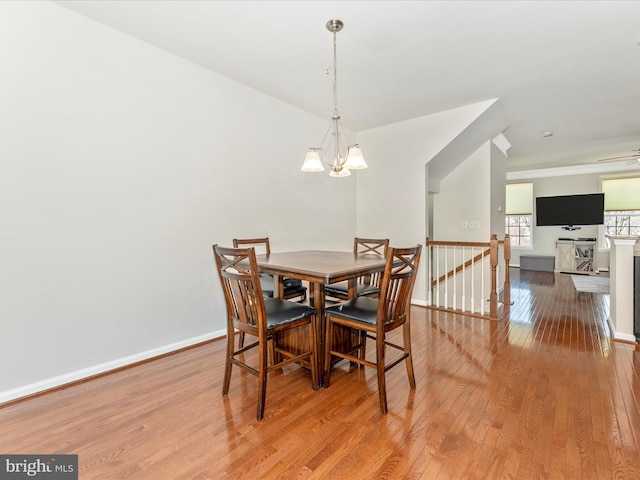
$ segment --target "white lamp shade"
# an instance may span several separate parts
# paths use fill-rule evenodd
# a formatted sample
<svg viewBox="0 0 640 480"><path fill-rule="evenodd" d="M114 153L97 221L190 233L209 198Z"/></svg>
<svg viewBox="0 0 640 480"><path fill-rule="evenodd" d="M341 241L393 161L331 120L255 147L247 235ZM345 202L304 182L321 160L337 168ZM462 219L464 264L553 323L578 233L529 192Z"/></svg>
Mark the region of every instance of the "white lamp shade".
<svg viewBox="0 0 640 480"><path fill-rule="evenodd" d="M332 167L330 174L331 177L346 177L351 175L351 174L349 170L346 166L344 166L338 170L336 167Z"/></svg>
<svg viewBox="0 0 640 480"><path fill-rule="evenodd" d="M325 170L322 160L320 156L321 153L321 149L315 148L310 148L307 152L305 158L301 171L308 172L320 172Z"/></svg>
<svg viewBox="0 0 640 480"><path fill-rule="evenodd" d="M347 159L345 165L348 169L364 169L368 167L364 158L361 148L356 144L348 146Z"/></svg>

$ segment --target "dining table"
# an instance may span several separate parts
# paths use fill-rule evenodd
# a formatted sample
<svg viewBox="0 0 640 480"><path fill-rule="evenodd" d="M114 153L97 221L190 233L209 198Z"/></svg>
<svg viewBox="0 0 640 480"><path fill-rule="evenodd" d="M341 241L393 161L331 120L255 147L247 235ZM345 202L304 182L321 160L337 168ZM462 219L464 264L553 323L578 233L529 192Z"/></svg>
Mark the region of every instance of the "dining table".
<svg viewBox="0 0 640 480"><path fill-rule="evenodd" d="M310 306L317 311L317 343L316 347L321 384L326 385L326 373L324 369L324 348L326 327L324 313L326 300L325 293L325 285L344 281L348 281L349 299L356 298L356 279L361 276L385 270L385 257L373 254L357 254L350 252L315 250L302 250L256 255L257 264L260 272L274 275L274 295L281 297L283 286L279 279L284 277L298 279L308 282L310 287L309 298ZM290 349L304 351L304 346L309 340L308 336L304 338L294 330L288 330L279 335L275 342L285 344ZM334 344L344 351L349 351L358 340L357 333L350 330L334 329Z"/></svg>

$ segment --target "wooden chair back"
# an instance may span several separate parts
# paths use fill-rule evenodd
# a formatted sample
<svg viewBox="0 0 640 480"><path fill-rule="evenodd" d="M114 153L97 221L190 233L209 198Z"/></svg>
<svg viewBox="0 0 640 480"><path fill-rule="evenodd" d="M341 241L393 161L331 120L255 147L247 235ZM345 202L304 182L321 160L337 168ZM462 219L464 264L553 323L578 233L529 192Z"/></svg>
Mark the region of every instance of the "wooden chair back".
<svg viewBox="0 0 640 480"><path fill-rule="evenodd" d="M375 239L354 237L354 254L361 254L376 255L382 258L386 257L389 246L389 239ZM378 288L380 287L381 279L383 272L378 272L366 275L359 277L357 281L358 283L367 284Z"/></svg>
<svg viewBox="0 0 640 480"><path fill-rule="evenodd" d="M264 301L259 277L254 248L227 248L214 245L213 247L216 264L223 290L227 309L227 329L236 329L242 332L247 332L257 336L266 335L266 315Z"/></svg>
<svg viewBox="0 0 640 480"><path fill-rule="evenodd" d="M353 249L355 254L374 254L385 258L389 245L389 239L371 239L355 237L354 240L354 245Z"/></svg>
<svg viewBox="0 0 640 480"><path fill-rule="evenodd" d="M243 239L233 238L233 244L234 248L245 247L249 247L251 246L255 248L257 254L261 253L270 254L270 248L269 237L263 238L247 239Z"/></svg>
<svg viewBox="0 0 640 480"><path fill-rule="evenodd" d="M418 244L414 247L404 248L389 248L387 252L385 269L382 275L378 305L378 330L389 331L406 322L409 312L412 293L416 278L420 260L422 245Z"/></svg>

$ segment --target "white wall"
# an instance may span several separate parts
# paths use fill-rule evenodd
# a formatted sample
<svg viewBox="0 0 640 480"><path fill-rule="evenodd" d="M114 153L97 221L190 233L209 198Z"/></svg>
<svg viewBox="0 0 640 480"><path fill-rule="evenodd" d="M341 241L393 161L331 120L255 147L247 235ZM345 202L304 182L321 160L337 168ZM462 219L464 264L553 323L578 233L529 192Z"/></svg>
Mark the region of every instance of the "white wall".
<svg viewBox="0 0 640 480"><path fill-rule="evenodd" d="M318 118L48 2L0 2L0 103L1 107L0 176L0 315L3 333L0 337L0 402L223 333L224 306L210 250L213 243L230 245L232 237L270 235L274 251L299 248L351 248L356 225L356 175L337 181L325 175L302 174L299 169L306 150L325 131L328 120Z"/></svg>
<svg viewBox="0 0 640 480"><path fill-rule="evenodd" d="M492 140L490 147L490 233L497 235L500 240L504 238L505 228L505 214L506 166L507 158L504 152L499 149Z"/></svg>
<svg viewBox="0 0 640 480"><path fill-rule="evenodd" d="M434 206L433 233L433 239L443 241L472 241L485 242L489 240L491 233L491 143L488 141L468 158L440 183L440 193L433 195ZM472 221L478 222L479 228L469 228Z"/></svg>

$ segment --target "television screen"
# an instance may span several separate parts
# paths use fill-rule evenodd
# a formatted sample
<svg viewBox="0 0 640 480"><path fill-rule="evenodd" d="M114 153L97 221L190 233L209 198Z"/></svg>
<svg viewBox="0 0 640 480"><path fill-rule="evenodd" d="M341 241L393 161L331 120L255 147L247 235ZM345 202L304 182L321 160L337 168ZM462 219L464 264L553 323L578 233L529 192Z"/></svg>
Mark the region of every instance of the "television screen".
<svg viewBox="0 0 640 480"><path fill-rule="evenodd" d="M598 193L594 194L570 195L561 196L536 197L536 226L563 226L586 225L598 225L604 223L604 193Z"/></svg>

